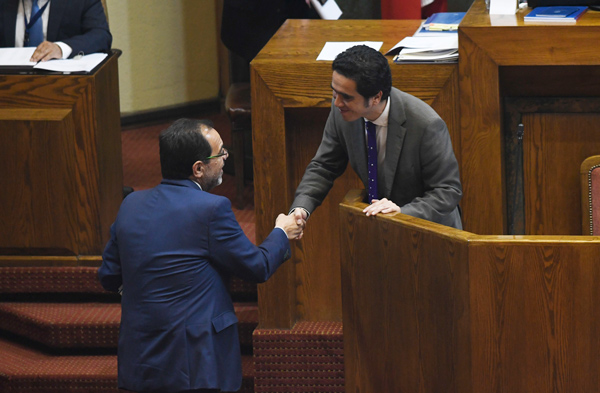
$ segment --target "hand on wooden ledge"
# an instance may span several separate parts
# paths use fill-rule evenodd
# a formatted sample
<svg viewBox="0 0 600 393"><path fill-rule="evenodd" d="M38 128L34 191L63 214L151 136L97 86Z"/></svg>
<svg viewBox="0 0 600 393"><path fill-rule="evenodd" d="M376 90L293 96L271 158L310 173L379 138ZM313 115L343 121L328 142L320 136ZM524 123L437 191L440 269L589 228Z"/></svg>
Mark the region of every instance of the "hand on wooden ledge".
<svg viewBox="0 0 600 393"><path fill-rule="evenodd" d="M386 198L379 199L381 200L375 199L372 200L370 205L366 207L363 211L367 216L374 215L381 213L388 213L401 212L400 207L391 201Z"/></svg>

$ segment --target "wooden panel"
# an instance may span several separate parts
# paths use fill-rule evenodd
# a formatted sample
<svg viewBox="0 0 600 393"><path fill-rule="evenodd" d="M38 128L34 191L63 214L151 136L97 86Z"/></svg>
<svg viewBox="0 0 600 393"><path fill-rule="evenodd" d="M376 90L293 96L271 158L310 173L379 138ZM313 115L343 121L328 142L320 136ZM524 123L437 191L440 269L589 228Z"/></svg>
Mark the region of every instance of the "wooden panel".
<svg viewBox="0 0 600 393"><path fill-rule="evenodd" d="M118 72L118 63L116 59L103 66L102 71L97 73L94 82L95 96L93 100L96 123L90 131L94 135L97 148L97 158L99 205L100 244L104 246L110 238L110 227L115 219L123 197L123 166L122 161L120 111Z"/></svg>
<svg viewBox="0 0 600 393"><path fill-rule="evenodd" d="M600 133L598 127L600 123L600 114L564 114L530 114L522 117L525 128L524 141L524 168L526 233L536 235L581 235L581 203L579 169L584 159L600 151Z"/></svg>
<svg viewBox="0 0 600 393"><path fill-rule="evenodd" d="M258 242L264 240L273 229L276 217L281 213L286 213L292 200L289 194L288 175L288 161L285 134L279 131L286 128L283 109L261 78L255 71L251 69L252 98L252 126L255 190L256 238ZM298 253L294 252L291 260L284 265L265 283L258 286L258 295L261 328L267 328L284 326L289 327L295 323L295 267L298 257Z"/></svg>
<svg viewBox="0 0 600 393"><path fill-rule="evenodd" d="M1 113L0 144L6 164L1 167L0 177L13 183L3 188L3 200L11 204L1 207L12 211L0 229L3 240L1 253L27 255L100 255L108 239L109 227L115 217L122 198L122 172L120 134L117 54L112 54L93 75L63 75L39 73L20 75L0 75L0 101ZM14 226L22 226L19 233L11 233Z"/></svg>
<svg viewBox="0 0 600 393"><path fill-rule="evenodd" d="M484 50L473 43L470 38L459 31L459 57L472 61L459 61L460 83L460 95L461 175L463 187L462 218L464 229L479 234L502 234L506 232L505 200L503 192L488 192L492 190L503 190L504 172L502 153L501 110L497 66Z"/></svg>
<svg viewBox="0 0 600 393"><path fill-rule="evenodd" d="M34 254L78 255L79 251L78 226L79 217L73 207L78 198L76 179L70 176L56 176L56 174L75 174L75 130L72 112L68 110L56 110L36 111L29 117L16 119L15 113L25 114L25 110L0 109L0 168L2 168L0 202L0 217L3 217L0 238L0 252L23 253L25 249Z"/></svg>
<svg viewBox="0 0 600 393"><path fill-rule="evenodd" d="M401 215L366 217L360 213L364 205L351 196L340 206L341 232L344 327L344 344L346 392L439 392L486 393L492 392L531 393L600 392L600 318L598 281L600 277L600 237L580 236L483 236L440 226L426 221Z"/></svg>
<svg viewBox="0 0 600 393"><path fill-rule="evenodd" d="M468 332L469 326L467 239L461 231L405 216L365 217L362 212L363 203L352 208L344 204L340 206L344 329L345 384L347 392L470 392L470 372Z"/></svg>
<svg viewBox="0 0 600 393"><path fill-rule="evenodd" d="M293 252L301 257L296 265L296 320L321 321L325 320L342 321L340 264L340 243L338 229L338 206L349 189L362 187L362 183L353 170L349 167L342 176L338 178L325 201L309 218L303 239L295 244ZM290 193L293 194L303 175L306 167L316 152L322 138L322 132L307 133L306 129L310 124L304 119L311 119L314 129L322 129L330 110L320 109L294 109L286 111L286 133L288 137L290 149L290 162L292 162L290 177Z"/></svg>
<svg viewBox="0 0 600 393"><path fill-rule="evenodd" d="M599 392L600 346L600 310L597 306L600 299L597 283L600 278L600 265L597 257L600 252L600 244L596 237L581 241L576 238L550 239L527 237L519 241L480 242L472 239L473 245L469 247L469 263L471 300L473 392L549 393L560 392Z"/></svg>
<svg viewBox="0 0 600 393"><path fill-rule="evenodd" d="M577 95L592 97L597 96L598 84L593 77L599 73L600 59L592 54L597 52L597 42L595 38L600 30L600 14L589 12L575 24L557 26L525 24L522 17L529 12L528 8L519 10L515 16L489 16L483 0L476 0L459 27L459 56L461 128L461 171L464 193L462 205L464 229L481 234L502 234L508 231L504 158L502 148L502 119L501 94L532 97L541 96L573 97ZM562 233L571 233L569 228L562 230L556 229ZM560 161L565 155L551 157ZM553 177L552 172L543 175ZM535 201L545 203L546 199Z"/></svg>

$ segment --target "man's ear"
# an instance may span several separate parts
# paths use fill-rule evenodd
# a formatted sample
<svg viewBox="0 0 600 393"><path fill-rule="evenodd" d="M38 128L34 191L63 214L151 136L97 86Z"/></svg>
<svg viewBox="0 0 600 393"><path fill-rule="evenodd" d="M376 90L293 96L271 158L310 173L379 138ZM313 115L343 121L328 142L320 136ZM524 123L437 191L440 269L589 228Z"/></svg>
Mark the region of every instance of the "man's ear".
<svg viewBox="0 0 600 393"><path fill-rule="evenodd" d="M193 171L193 177L200 179L203 177L205 169L205 164L201 161L196 161L193 165L192 169Z"/></svg>
<svg viewBox="0 0 600 393"><path fill-rule="evenodd" d="M383 95L382 91L379 91L373 98L373 104L376 105L380 103L381 101L382 95Z"/></svg>

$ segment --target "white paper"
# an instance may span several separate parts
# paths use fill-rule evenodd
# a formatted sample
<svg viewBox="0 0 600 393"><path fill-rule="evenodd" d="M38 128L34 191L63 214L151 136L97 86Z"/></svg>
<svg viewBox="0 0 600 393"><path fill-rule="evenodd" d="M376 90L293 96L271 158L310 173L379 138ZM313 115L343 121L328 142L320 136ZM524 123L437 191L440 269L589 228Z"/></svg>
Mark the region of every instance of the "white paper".
<svg viewBox="0 0 600 393"><path fill-rule="evenodd" d="M78 58L59 60L52 60L38 63L33 67L36 69L41 69L50 71L67 72L89 72L104 60L108 55L105 53L95 53Z"/></svg>
<svg viewBox="0 0 600 393"><path fill-rule="evenodd" d="M342 14L341 10L335 1L336 0L311 0L312 5L322 19L331 20L335 20L339 19Z"/></svg>
<svg viewBox="0 0 600 393"><path fill-rule="evenodd" d="M36 48L34 47L26 47L22 48L0 48L0 66L32 66L37 63L29 61L34 52Z"/></svg>
<svg viewBox="0 0 600 393"><path fill-rule="evenodd" d="M511 15L516 13L518 7L517 0L490 0L490 7L489 14L502 15Z"/></svg>
<svg viewBox="0 0 600 393"><path fill-rule="evenodd" d="M419 49L413 49L403 48L399 54L396 58L397 60L408 61L431 61L448 60L452 60L458 58L458 49L425 50Z"/></svg>
<svg viewBox="0 0 600 393"><path fill-rule="evenodd" d="M380 42L365 41L361 42L326 42L323 48L318 56L316 60L319 61L333 61L337 55L350 48L357 45L365 45L379 51L384 42Z"/></svg>
<svg viewBox="0 0 600 393"><path fill-rule="evenodd" d="M388 53L389 53L400 47L403 48L435 49L458 49L458 35L452 35L448 36L440 37L418 36L406 37L396 44Z"/></svg>

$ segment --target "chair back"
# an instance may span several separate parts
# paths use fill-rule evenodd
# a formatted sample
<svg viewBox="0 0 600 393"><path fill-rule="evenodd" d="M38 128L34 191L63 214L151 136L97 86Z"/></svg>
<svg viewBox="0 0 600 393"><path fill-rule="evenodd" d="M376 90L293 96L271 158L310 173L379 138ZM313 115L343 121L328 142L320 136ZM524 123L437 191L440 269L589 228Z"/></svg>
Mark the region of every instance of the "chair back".
<svg viewBox="0 0 600 393"><path fill-rule="evenodd" d="M589 235L600 236L600 154L586 158L583 162L580 169L581 188L582 208L582 235Z"/></svg>

